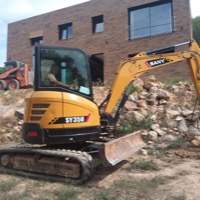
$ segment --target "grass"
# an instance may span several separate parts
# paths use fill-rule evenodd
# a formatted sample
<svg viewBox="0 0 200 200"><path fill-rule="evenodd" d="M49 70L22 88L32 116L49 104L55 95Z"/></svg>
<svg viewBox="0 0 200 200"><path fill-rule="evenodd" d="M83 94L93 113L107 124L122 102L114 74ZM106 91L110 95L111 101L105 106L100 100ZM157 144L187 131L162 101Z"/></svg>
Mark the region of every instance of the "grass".
<svg viewBox="0 0 200 200"><path fill-rule="evenodd" d="M178 138L169 145L166 147L169 149L176 149L180 147L184 144L189 141L189 139L185 137L180 137Z"/></svg>
<svg viewBox="0 0 200 200"><path fill-rule="evenodd" d="M132 171L136 169L147 171L157 171L161 169L159 168L158 164L151 160L146 160L140 159L135 161L129 164L131 165L128 168L129 171Z"/></svg>
<svg viewBox="0 0 200 200"><path fill-rule="evenodd" d="M111 199L116 200L116 195L114 194L113 193L110 189L104 189L104 188L101 190L96 194L95 195L94 200L113 200Z"/></svg>
<svg viewBox="0 0 200 200"><path fill-rule="evenodd" d="M187 198L185 194L185 193L178 196L171 196L166 198L165 200L186 200Z"/></svg>
<svg viewBox="0 0 200 200"><path fill-rule="evenodd" d="M164 155L167 155L169 157L174 155L172 154L166 154L164 153L170 149L177 149L181 147L186 144L186 143L190 141L190 139L186 137L182 136L178 138L166 147L162 148L156 148L155 150L157 153L157 158L163 158ZM151 150L147 153L149 153L149 155L154 154L154 152L155 151Z"/></svg>
<svg viewBox="0 0 200 200"><path fill-rule="evenodd" d="M118 187L126 189L130 189L134 188L138 190L139 191L144 192L149 190L149 189L153 190L157 188L159 185L163 185L163 184L167 183L167 179L165 177L159 176L155 176L155 177L149 180L147 179L131 179L129 178L118 181L116 184Z"/></svg>
<svg viewBox="0 0 200 200"><path fill-rule="evenodd" d="M11 191L11 190L17 186L18 182L15 180L14 180L10 179L12 180L8 180L6 181L0 182L0 192L2 193Z"/></svg>
<svg viewBox="0 0 200 200"><path fill-rule="evenodd" d="M73 200L77 199L78 195L78 190L73 187L69 187L69 188L62 189L54 191L53 193L58 199L59 200Z"/></svg>
<svg viewBox="0 0 200 200"><path fill-rule="evenodd" d="M19 194L15 195L15 198L12 198L16 200L21 200L29 198L29 195L32 193L30 188L25 188L25 190ZM13 197L12 195L11 198Z"/></svg>
<svg viewBox="0 0 200 200"><path fill-rule="evenodd" d="M98 187L99 181L98 181L91 185L91 183L77 186L72 186L68 184L56 183L52 183L46 182L39 180L22 179L17 177L6 180L1 179L0 188L1 188L0 195L0 199L5 200L70 200L76 200L80 199L85 200L130 200L149 200L158 199L155 197L164 197L164 200L186 200L186 196L184 192L180 195L173 196L168 193L170 191L163 190L161 186L166 184L170 181L165 177L160 175L156 175L151 178L138 178L130 176L124 178L119 179L106 188ZM136 168L143 169L149 169L153 168L157 169L157 164L151 161L139 160ZM154 163L152 167L150 166Z"/></svg>
<svg viewBox="0 0 200 200"><path fill-rule="evenodd" d="M70 186L67 189L65 184L65 188L61 187L63 189L56 190L51 188L50 192L45 190L41 193L37 191L45 186L43 185L46 184L52 184L50 183L39 180L32 181L27 178L22 179L21 177L17 178L11 178L8 180L1 180L0 185L0 199L5 200L28 200L26 199L36 200L76 200L78 196L78 189L75 188ZM23 185L22 187L19 185ZM25 185L23 184L26 183Z"/></svg>
<svg viewBox="0 0 200 200"><path fill-rule="evenodd" d="M137 87L134 85L132 85L129 91L129 95L137 91Z"/></svg>
<svg viewBox="0 0 200 200"><path fill-rule="evenodd" d="M149 180L147 179L132 179L128 178L117 181L115 184L117 188L120 188L125 191L133 196L138 197L136 198L146 199L150 200L154 193L155 193L159 186L164 184L168 183L168 179L164 178L166 177L159 176L155 176L155 177Z"/></svg>
<svg viewBox="0 0 200 200"><path fill-rule="evenodd" d="M146 179L137 179L128 177L120 180L115 181L114 185L111 185L110 187L106 189L102 189L97 193L95 193L94 200L121 200L146 199L150 200L154 193L155 193L157 188L161 185L166 184L169 180L164 177L160 176L156 176L150 180Z"/></svg>
<svg viewBox="0 0 200 200"><path fill-rule="evenodd" d="M48 189L43 189L44 185L39 183L41 181L32 181L28 179L24 179L24 182L20 179L9 179L11 180L1 182L0 199L7 200L28 200L26 199L35 200L75 200L79 199L102 200L132 200L133 195L137 199L141 197L141 199L145 199L148 195L152 195L158 187L158 186L166 183L166 178L160 176L156 176L150 180L146 179L132 179L128 178L119 180L112 184L107 188L97 188L94 186L90 187L86 185L82 186L71 186L67 184L62 184L54 190L54 183L45 182L49 185ZM23 185L21 188L21 184Z"/></svg>
<svg viewBox="0 0 200 200"><path fill-rule="evenodd" d="M149 129L153 122L152 118L151 120L151 115L147 115L142 121L138 122L133 122L133 121L128 119L124 120L121 120L119 123L119 127L117 129L117 135L120 136L125 135L132 132L145 129ZM131 117L130 118L131 120Z"/></svg>
<svg viewBox="0 0 200 200"><path fill-rule="evenodd" d="M166 88L168 89L172 87L170 86L172 86L182 81L180 78L172 78L174 79L169 79L169 80L162 82L164 83Z"/></svg>

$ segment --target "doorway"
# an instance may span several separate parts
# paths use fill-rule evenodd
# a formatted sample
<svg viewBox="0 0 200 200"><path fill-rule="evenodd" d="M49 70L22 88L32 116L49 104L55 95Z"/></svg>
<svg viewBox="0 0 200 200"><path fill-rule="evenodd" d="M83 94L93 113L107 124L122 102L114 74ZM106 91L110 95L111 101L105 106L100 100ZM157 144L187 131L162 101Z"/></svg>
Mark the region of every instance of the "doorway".
<svg viewBox="0 0 200 200"><path fill-rule="evenodd" d="M104 81L104 54L102 53L98 54L94 54L90 56L90 64L91 78L93 83L102 83L103 85Z"/></svg>

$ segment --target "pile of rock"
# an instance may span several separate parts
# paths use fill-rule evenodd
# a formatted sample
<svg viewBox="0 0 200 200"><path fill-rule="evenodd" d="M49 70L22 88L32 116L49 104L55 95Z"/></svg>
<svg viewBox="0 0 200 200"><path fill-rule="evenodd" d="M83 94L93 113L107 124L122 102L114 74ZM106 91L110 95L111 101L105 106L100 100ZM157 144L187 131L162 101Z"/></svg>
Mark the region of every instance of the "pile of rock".
<svg viewBox="0 0 200 200"><path fill-rule="evenodd" d="M22 142L21 135L21 129L23 121L24 120L20 120L13 116L9 116L11 117L4 117L6 118L1 117L0 120L0 145L11 144L12 142L16 143L17 142Z"/></svg>
<svg viewBox="0 0 200 200"><path fill-rule="evenodd" d="M184 135L188 137L194 141L191 142L195 145L200 145L200 122L199 120L200 112L198 104L194 110L196 97L195 91L192 84L185 83L183 82L179 82L169 87L160 82L158 82L154 76L150 76L144 81L139 79L135 81L134 86L136 87L137 91L130 95L129 99L125 106L126 113L123 117L128 118L133 117L133 122L141 122L145 117L150 116L153 122L149 130L144 131L144 135L151 141L156 141L171 142L177 139L178 136Z"/></svg>
<svg viewBox="0 0 200 200"><path fill-rule="evenodd" d="M11 144L11 143L22 142L21 135L21 130L23 121L22 118L24 107L24 101L25 97L31 93L33 89L21 89L19 90L15 90L1 91L0 98L0 145Z"/></svg>

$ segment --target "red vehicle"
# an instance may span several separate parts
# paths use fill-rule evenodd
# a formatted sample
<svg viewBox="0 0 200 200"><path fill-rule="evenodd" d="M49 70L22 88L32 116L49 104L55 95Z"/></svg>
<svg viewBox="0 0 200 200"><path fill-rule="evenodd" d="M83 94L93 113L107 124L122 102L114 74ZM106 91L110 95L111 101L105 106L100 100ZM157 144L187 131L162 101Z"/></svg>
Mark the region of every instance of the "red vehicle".
<svg viewBox="0 0 200 200"><path fill-rule="evenodd" d="M5 62L5 72L1 74L0 75L0 90L13 89L25 88L29 87L33 85L32 69L26 64L22 63L18 61L9 61Z"/></svg>

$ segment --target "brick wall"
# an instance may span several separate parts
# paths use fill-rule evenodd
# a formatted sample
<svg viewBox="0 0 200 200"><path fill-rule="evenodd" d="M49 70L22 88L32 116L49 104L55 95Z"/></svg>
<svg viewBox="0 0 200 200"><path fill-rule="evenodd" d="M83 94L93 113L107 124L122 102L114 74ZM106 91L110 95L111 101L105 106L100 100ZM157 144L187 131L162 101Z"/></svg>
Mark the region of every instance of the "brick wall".
<svg viewBox="0 0 200 200"><path fill-rule="evenodd" d="M132 40L128 40L128 8L129 8L143 4L154 2L153 0L93 0L88 2L44 14L12 23L8 25L8 40L7 57L13 60L18 60L32 65L32 57L33 47L30 42L29 36L31 32L43 30L44 45L52 45L61 46L78 47L83 49L90 54L95 54L104 53L104 74L105 80L109 80L113 78L114 73L119 65L120 61L126 58L128 54L152 49L184 42L190 40L191 36L191 25L189 0L173 0L173 14L175 18L175 32L168 34ZM151 74L159 75L158 78L167 77L165 71L169 72L169 77L176 76L182 73L182 76L189 77L187 67L184 63L181 66L175 65L149 72ZM58 40L58 25L63 24L73 22L73 38L68 40ZM92 27L91 18L100 15L104 15L104 32L92 34Z"/></svg>

